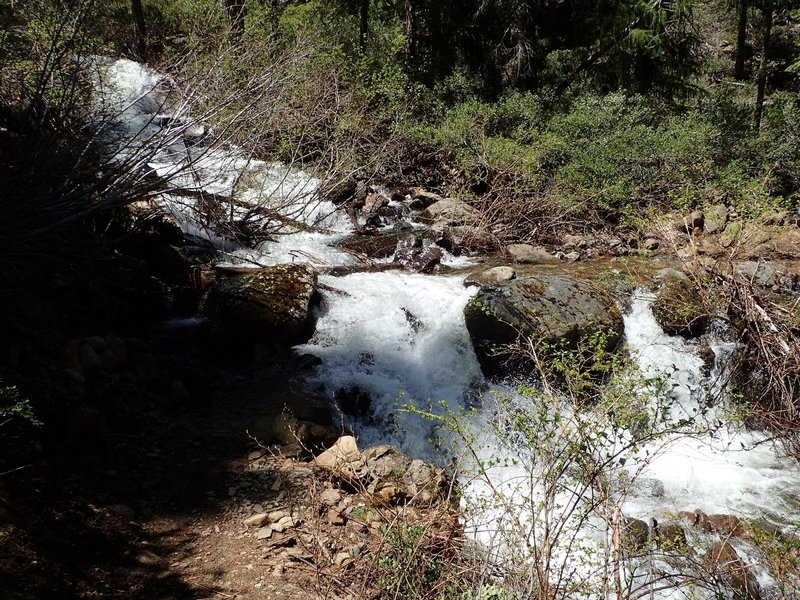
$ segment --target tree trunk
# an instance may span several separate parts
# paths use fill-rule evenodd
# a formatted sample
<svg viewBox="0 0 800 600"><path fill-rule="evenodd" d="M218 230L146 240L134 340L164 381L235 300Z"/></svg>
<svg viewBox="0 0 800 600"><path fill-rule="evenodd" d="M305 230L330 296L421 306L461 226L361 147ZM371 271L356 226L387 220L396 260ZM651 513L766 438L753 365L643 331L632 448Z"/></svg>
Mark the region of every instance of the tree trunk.
<svg viewBox="0 0 800 600"><path fill-rule="evenodd" d="M416 55L416 8L414 0L405 0L405 20L404 25L406 37L405 42L405 53L407 59L413 59Z"/></svg>
<svg viewBox="0 0 800 600"><path fill-rule="evenodd" d="M224 10L228 21L230 37L235 40L240 39L244 33L245 27L246 5L246 0L223 0Z"/></svg>
<svg viewBox="0 0 800 600"><path fill-rule="evenodd" d="M359 45L359 50L361 54L365 54L366 49L368 30L369 0L361 0L360 9Z"/></svg>
<svg viewBox="0 0 800 600"><path fill-rule="evenodd" d="M748 17L748 0L738 0L738 11L737 40L735 54L734 78L741 81L745 79L746 34Z"/></svg>
<svg viewBox="0 0 800 600"><path fill-rule="evenodd" d="M147 61L147 52L146 27L143 8L141 0L131 0L131 11L133 19L136 48L138 58L143 61Z"/></svg>
<svg viewBox="0 0 800 600"><path fill-rule="evenodd" d="M768 65L768 56L770 48L771 32L773 17L773 5L771 0L766 0L762 9L763 19L764 22L763 27L762 52L759 67L757 82L757 93L754 123L756 134L760 133L761 122L763 114Z"/></svg>

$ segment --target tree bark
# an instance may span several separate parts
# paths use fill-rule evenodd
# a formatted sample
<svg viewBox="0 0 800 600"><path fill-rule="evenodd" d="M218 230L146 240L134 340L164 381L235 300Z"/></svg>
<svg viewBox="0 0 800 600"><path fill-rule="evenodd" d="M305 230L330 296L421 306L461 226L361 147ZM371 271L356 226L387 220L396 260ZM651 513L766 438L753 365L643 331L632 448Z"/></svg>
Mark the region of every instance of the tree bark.
<svg viewBox="0 0 800 600"><path fill-rule="evenodd" d="M131 11L133 19L136 48L138 58L143 61L147 60L146 26L143 8L141 0L131 0Z"/></svg>
<svg viewBox="0 0 800 600"><path fill-rule="evenodd" d="M366 50L368 30L369 0L361 0L360 7L360 16L359 39L359 50L361 54L365 54Z"/></svg>
<svg viewBox="0 0 800 600"><path fill-rule="evenodd" d="M738 0L738 12L737 35L737 40L735 54L734 78L741 81L745 79L746 34L748 18L748 0Z"/></svg>
<svg viewBox="0 0 800 600"><path fill-rule="evenodd" d="M405 42L405 54L408 59L413 59L416 55L416 8L414 0L405 0L405 20L404 25L406 37Z"/></svg>
<svg viewBox="0 0 800 600"><path fill-rule="evenodd" d="M245 27L246 5L246 0L223 0L224 9L229 26L229 34L232 39L237 40L241 38L244 33Z"/></svg>
<svg viewBox="0 0 800 600"><path fill-rule="evenodd" d="M762 52L759 67L757 82L757 92L754 122L754 127L757 135L760 131L761 123L763 113L768 65L768 56L770 48L771 35L771 31L773 20L773 12L774 8L771 0L766 0L762 8L763 22Z"/></svg>

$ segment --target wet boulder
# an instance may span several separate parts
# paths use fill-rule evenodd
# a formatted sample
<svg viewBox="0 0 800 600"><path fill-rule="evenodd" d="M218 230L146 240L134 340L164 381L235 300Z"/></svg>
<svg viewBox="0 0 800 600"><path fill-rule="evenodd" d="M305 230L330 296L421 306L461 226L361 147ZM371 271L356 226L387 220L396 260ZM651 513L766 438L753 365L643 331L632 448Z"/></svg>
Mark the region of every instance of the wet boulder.
<svg viewBox="0 0 800 600"><path fill-rule="evenodd" d="M650 539L650 530L649 526L644 520L632 517L625 517L622 524L622 537L624 549L633 554L638 554L643 552L647 549Z"/></svg>
<svg viewBox="0 0 800 600"><path fill-rule="evenodd" d="M513 268L506 266L498 266L486 270L478 271L472 273L466 277L463 283L464 287L480 287L486 285L509 282L516 278L516 273Z"/></svg>
<svg viewBox="0 0 800 600"><path fill-rule="evenodd" d="M321 301L317 288L317 272L308 265L294 264L284 264L257 270L252 273L218 282L210 288L202 309L203 315L213 320L218 320L229 329L235 337L255 342L290 344L298 343L308 338L313 331L313 308Z"/></svg>
<svg viewBox="0 0 800 600"><path fill-rule="evenodd" d="M673 335L681 335L687 337L695 337L703 334L709 326L709 315L703 304L702 300L692 285L676 280L670 280L661 288L655 301L652 306L652 311L656 320L666 333Z"/></svg>
<svg viewBox="0 0 800 600"><path fill-rule="evenodd" d="M758 600L762 597L759 583L749 568L745 565L732 545L726 541L717 541L709 548L704 557L704 563L706 567L722 585L730 589L733 593L733 598L737 600Z"/></svg>
<svg viewBox="0 0 800 600"><path fill-rule="evenodd" d="M426 245L423 237L412 234L408 234L398 240L395 254L394 261L408 270L423 273L431 273L440 263L443 256L443 250L439 246L433 245Z"/></svg>
<svg viewBox="0 0 800 600"><path fill-rule="evenodd" d="M600 335L607 351L616 348L624 329L622 316L609 295L589 282L562 275L538 275L515 279L509 282L483 286L465 307L465 322L483 372L488 376L503 375L509 372L530 369L527 361L515 361L507 347L521 340L530 340L541 350L556 347L577 351L590 336Z"/></svg>
<svg viewBox="0 0 800 600"><path fill-rule="evenodd" d="M364 256L371 259L379 259L392 257L397 247L399 239L407 233L395 231L379 235L369 236L355 236L338 243L338 246L347 250Z"/></svg>

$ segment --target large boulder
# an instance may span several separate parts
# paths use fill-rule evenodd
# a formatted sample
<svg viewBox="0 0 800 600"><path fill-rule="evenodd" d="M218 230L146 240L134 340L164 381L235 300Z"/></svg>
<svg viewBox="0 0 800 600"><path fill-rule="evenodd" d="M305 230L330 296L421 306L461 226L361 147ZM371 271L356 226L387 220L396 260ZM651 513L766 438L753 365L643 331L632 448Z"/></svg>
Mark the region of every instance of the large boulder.
<svg viewBox="0 0 800 600"><path fill-rule="evenodd" d="M202 311L204 316L221 321L235 336L255 342L292 344L301 342L313 332L312 309L319 303L320 297L317 288L317 273L311 266L299 264L284 264L262 269L246 275L221 281L211 287L205 300Z"/></svg>
<svg viewBox="0 0 800 600"><path fill-rule="evenodd" d="M749 567L745 565L732 545L726 541L717 541L709 548L704 557L705 566L717 580L732 591L734 600L758 600L762 597L759 584Z"/></svg>
<svg viewBox="0 0 800 600"><path fill-rule="evenodd" d="M693 285L676 280L669 280L660 290L652 307L652 311L656 320L666 333L673 335L681 335L687 337L693 337L701 335L706 331L709 325L709 314Z"/></svg>
<svg viewBox="0 0 800 600"><path fill-rule="evenodd" d="M532 341L542 349L557 347L577 350L588 335L603 334L607 350L615 348L622 336L624 326L622 316L612 300L606 293L589 282L561 275L538 275L515 279L510 282L483 286L465 307L465 321L478 359L485 374L489 376L502 375L511 370L527 367L525 362L508 361L510 354L502 348L517 342L521 336Z"/></svg>

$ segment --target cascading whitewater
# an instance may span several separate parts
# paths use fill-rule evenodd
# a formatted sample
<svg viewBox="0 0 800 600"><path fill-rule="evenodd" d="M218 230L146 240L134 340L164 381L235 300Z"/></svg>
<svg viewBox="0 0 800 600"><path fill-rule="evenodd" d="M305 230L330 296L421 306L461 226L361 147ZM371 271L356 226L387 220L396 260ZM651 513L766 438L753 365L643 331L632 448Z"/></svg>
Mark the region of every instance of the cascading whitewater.
<svg viewBox="0 0 800 600"><path fill-rule="evenodd" d="M644 376L668 383L670 402L664 414L674 421L692 423L691 431L669 432L625 452L626 435L608 436L605 423L586 423L587 414L566 403L535 404L535 384L527 393L515 385L488 385L482 377L464 325L463 309L473 291L463 288L461 277L381 273L320 278L330 289L313 339L296 349L323 359L311 380L333 398L339 390L358 389L371 399L366 415L345 418L364 445L388 442L416 456L449 462L453 454L437 454L444 431L403 404L411 404L444 417L478 406L461 433L474 444L462 478L466 530L497 565L523 551L547 549L544 557L557 572L594 589L574 591L589 596L608 595L596 584L607 565L611 544L606 512L584 509L596 501L594 485L581 480L580 469L568 469L550 478L543 456L530 451L527 439L513 428L527 423L527 435L555 435L550 447L558 459L558 448L568 448L573 427L596 428L590 440L595 453L611 452L618 461L616 470L625 491L608 494L609 501L619 501L622 514L647 520L660 517L662 511L699 510L734 514L743 518L764 518L784 528L793 525L800 501L800 479L797 461L779 455L763 433L745 430L721 407L707 401L714 398L728 348L712 340L718 364L712 375L703 375L704 366L691 343L663 333L650 312L651 297L636 293L625 317L627 343ZM211 232L197 216L194 199L165 193L162 199L186 232L207 238L220 250L221 261L260 265L299 261L320 264L348 264L352 258L328 245L353 232L349 219L328 202L310 201L319 183L311 176L281 164L252 160L235 148L223 149L185 144L186 127L174 116L175 110L159 89L163 78L135 62L98 60L98 97L108 143L120 161L135 159L137 148L150 145L151 150L143 154L147 167L176 186L212 194L237 196L254 205L274 207L299 222L323 226L327 232L297 231L251 250ZM246 208L231 206L231 219L245 216ZM764 569L757 571L763 587L773 583ZM557 538L545 536L547 526L566 533ZM643 577L634 567L628 581ZM530 561L523 566L535 577ZM481 390L484 402L475 401Z"/></svg>
<svg viewBox="0 0 800 600"><path fill-rule="evenodd" d="M467 514L467 530L494 562L520 556L519 541L529 548L543 540L542 525L561 528L560 539L549 539L548 560L587 586L597 581L598 573L607 572L611 539L607 516L595 505L593 486L581 481L577 462L551 483L559 490L545 489L545 470L554 466L533 453L528 442L503 429L503 418L511 429L514 411L533 411L532 396L511 385L485 386L465 329L462 310L472 292L463 288L461 278L381 273L326 280L327 284L346 293L328 295L326 311L311 342L297 349L318 356L323 362L312 379L333 397L338 389L356 387L370 395L372 417L352 418L348 422L364 444L391 443L414 455L436 459L431 439L443 435L430 421L402 409L406 402L443 414L448 410L457 413L473 403L476 389L484 388L482 409L468 418L474 458L463 463L463 506ZM664 432L628 450L612 447L631 441L620 434L594 437L596 453L610 452L618 462L614 477L624 477L624 496L608 499L620 502L621 514L647 520L662 517L662 513L697 509L734 514L742 518L765 518L784 526L790 525L800 486L797 461L780 456L762 433L750 432L729 419L724 407L707 405L723 365L706 375L696 347L679 337L665 335L650 312L651 296L637 291L625 316L627 344L644 377L668 388ZM551 429L569 435L577 420L589 417L566 404L552 405L536 418L550 419L560 410L560 419ZM773 583L764 569L755 569L764 587ZM731 350L718 342L715 349L721 361ZM660 597L671 597L684 587L677 586ZM629 577L645 577L634 569Z"/></svg>

